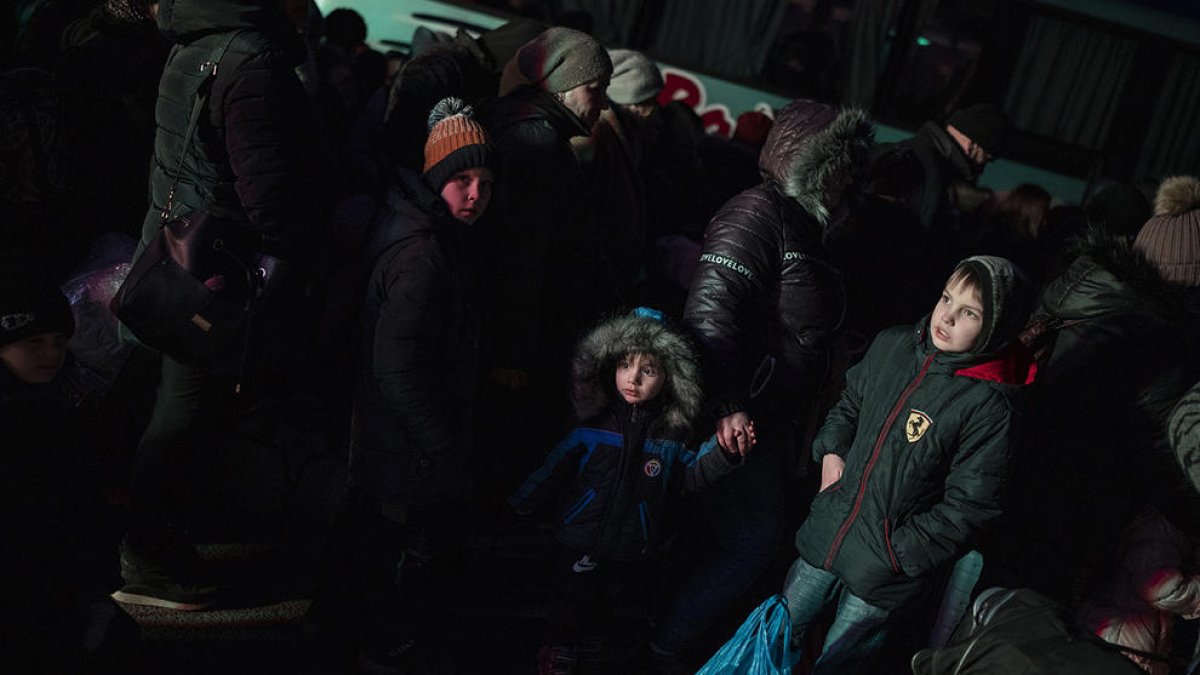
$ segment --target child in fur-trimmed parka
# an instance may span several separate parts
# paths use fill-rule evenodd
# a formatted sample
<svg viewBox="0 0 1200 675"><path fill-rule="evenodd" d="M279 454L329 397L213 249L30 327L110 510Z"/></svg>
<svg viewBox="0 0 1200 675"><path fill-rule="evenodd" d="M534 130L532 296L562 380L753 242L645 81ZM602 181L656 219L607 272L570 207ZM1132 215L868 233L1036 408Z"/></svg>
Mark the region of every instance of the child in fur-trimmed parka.
<svg viewBox="0 0 1200 675"><path fill-rule="evenodd" d="M602 591L611 574L635 574L643 568L633 563L647 559L659 543L666 504L679 489L700 489L740 465L740 455L723 451L712 438L695 451L684 446L702 403L699 367L694 349L683 335L668 326L658 311L640 307L632 313L603 322L579 343L572 364L572 400L580 424L552 450L545 464L532 474L509 502L522 514L557 502L555 537L558 543L555 565L556 605L551 617L548 643L538 654L539 672L559 672L575 660L578 643L598 629Z"/></svg>
<svg viewBox="0 0 1200 675"><path fill-rule="evenodd" d="M861 362L848 372L846 389L813 442L813 457L822 464L821 486L795 539L799 556L783 585L795 639L800 640L807 628L826 607L838 607L814 673L860 673L881 643L891 615L912 604L939 567L956 559L998 514L1010 456L1009 439L1015 389L1032 381L1036 369L1031 355L1014 341L1028 311L1029 286L1012 262L993 256L976 256L960 261L931 313L915 326L898 326L880 333Z"/></svg>

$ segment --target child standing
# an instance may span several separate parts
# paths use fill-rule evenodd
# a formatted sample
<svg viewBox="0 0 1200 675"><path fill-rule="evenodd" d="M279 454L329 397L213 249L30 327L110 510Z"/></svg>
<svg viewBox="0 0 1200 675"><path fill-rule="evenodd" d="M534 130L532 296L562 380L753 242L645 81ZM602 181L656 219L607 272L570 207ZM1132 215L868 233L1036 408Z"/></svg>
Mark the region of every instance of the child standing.
<svg viewBox="0 0 1200 675"><path fill-rule="evenodd" d="M814 497L809 514L795 536L799 555L783 587L796 641L822 611L836 603L836 612L814 672L844 674L859 672L882 643L888 617L914 599L934 569L962 554L971 540L1000 513L1000 495L1010 455L1011 392L1032 380L1035 369L1031 358L1013 342L1025 317L1026 284L1016 266L1001 257L975 256L958 263L930 316L913 327L894 327L879 334L862 361L848 372L846 389L814 441L813 456L822 466L820 492Z"/></svg>
<svg viewBox="0 0 1200 675"><path fill-rule="evenodd" d="M0 606L0 672L128 672L139 632L136 623L109 598L115 575L115 542L105 541L97 466L85 444L60 375L68 357L67 342L74 330L74 319L67 299L44 272L48 265L23 252L11 251L0 256L0 426L5 440L0 444L0 488L5 504L0 520L0 534L8 544L0 555L0 567L7 571L0 589L4 599Z"/></svg>
<svg viewBox="0 0 1200 675"><path fill-rule="evenodd" d="M683 445L702 403L697 356L686 339L666 325L659 311L640 308L628 315L603 322L579 343L573 362L573 400L580 423L550 454L545 464L531 475L509 502L524 515L560 497L556 518L555 597L546 644L538 653L538 671L541 675L570 673L582 638L597 635L604 612L600 603L605 585L615 573L629 579L645 569L636 563L646 560L660 540L665 509L674 489L700 489L740 465L740 455L726 453L711 439L695 453Z"/></svg>

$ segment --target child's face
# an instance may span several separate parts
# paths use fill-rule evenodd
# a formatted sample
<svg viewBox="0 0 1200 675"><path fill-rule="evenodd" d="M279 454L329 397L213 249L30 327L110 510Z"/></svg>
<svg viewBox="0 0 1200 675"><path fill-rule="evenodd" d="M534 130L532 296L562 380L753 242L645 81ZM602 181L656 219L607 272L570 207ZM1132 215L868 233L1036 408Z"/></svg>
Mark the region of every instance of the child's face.
<svg viewBox="0 0 1200 675"><path fill-rule="evenodd" d="M60 333L46 333L29 337L0 347L0 361L19 379L28 384L44 384L54 379L62 367L66 356L67 337Z"/></svg>
<svg viewBox="0 0 1200 675"><path fill-rule="evenodd" d="M473 224L483 215L488 206L492 193L493 174L489 168L474 167L457 172L448 179L440 193L452 216L465 224Z"/></svg>
<svg viewBox="0 0 1200 675"><path fill-rule="evenodd" d="M666 377L660 370L654 357L643 354L629 354L618 361L615 376L616 387L626 402L632 405L645 403L655 398L661 391L665 383Z"/></svg>
<svg viewBox="0 0 1200 675"><path fill-rule="evenodd" d="M984 312L978 289L953 277L946 286L931 316L929 329L933 344L937 349L947 352L964 352L969 351L982 331L984 323Z"/></svg>

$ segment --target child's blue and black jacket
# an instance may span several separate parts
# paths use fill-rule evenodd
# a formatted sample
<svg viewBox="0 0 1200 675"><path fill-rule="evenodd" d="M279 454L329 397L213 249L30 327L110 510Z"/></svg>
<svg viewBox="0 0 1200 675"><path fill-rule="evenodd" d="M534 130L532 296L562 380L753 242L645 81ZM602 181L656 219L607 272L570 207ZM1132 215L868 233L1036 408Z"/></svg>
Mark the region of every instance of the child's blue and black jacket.
<svg viewBox="0 0 1200 675"><path fill-rule="evenodd" d="M509 502L520 511L536 510L558 504L554 516L556 539L565 546L588 554L595 560L637 560L653 552L661 540L667 505L680 489L698 490L740 465L738 461L727 459L713 438L694 451L685 446L690 427L702 405L699 370L694 350L688 340L657 319L631 314L607 321L592 331L578 346L573 363L573 402L581 424L553 449L544 465L532 474ZM619 358L631 353L653 354L667 380L658 396L645 405L628 405L615 389L614 374Z"/></svg>
<svg viewBox="0 0 1200 675"><path fill-rule="evenodd" d="M536 509L557 498L555 537L562 545L586 553L596 560L637 560L653 552L661 538L667 505L676 492L703 488L739 465L726 457L712 437L696 450L687 449L680 437L654 433L653 421L648 428L642 418L652 414L621 402L598 425L577 427L553 449L544 465L532 474L510 501L515 507Z"/></svg>

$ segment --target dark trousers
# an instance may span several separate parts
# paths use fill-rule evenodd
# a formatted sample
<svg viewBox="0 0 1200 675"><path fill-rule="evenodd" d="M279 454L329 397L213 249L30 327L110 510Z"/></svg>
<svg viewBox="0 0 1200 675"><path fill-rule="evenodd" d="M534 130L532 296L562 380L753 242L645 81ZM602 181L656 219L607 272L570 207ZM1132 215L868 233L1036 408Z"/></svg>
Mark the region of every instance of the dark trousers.
<svg viewBox="0 0 1200 675"><path fill-rule="evenodd" d="M167 526L179 513L196 488L199 460L205 451L218 446L226 440L233 425L239 403L232 379L213 376L198 368L163 356L160 379L151 419L143 435L132 465L129 484L130 502L127 543L144 552L153 554L167 544Z"/></svg>
<svg viewBox="0 0 1200 675"><path fill-rule="evenodd" d="M348 629L360 642L395 643L411 637L434 641L446 628L444 607L456 587L453 563L461 556L465 507L456 503L418 508L385 503L351 485L340 504L317 597L323 619L339 629Z"/></svg>
<svg viewBox="0 0 1200 675"><path fill-rule="evenodd" d="M608 635L611 628L612 608L608 595L615 588L621 588L639 597L644 597L644 586L648 580L651 568L650 563L643 561L623 561L593 560L587 553L556 544L553 572L553 596L546 636L547 644L577 646L582 641Z"/></svg>
<svg viewBox="0 0 1200 675"><path fill-rule="evenodd" d="M787 484L789 480L794 428L791 423L768 420L756 420L759 441L740 469L723 478L700 495L705 529L711 538L700 558L691 563L660 621L654 640L655 646L662 651L677 654L689 648L716 620L732 610L739 601L762 599L745 597L780 552L787 526Z"/></svg>

